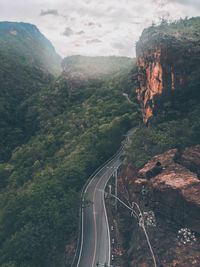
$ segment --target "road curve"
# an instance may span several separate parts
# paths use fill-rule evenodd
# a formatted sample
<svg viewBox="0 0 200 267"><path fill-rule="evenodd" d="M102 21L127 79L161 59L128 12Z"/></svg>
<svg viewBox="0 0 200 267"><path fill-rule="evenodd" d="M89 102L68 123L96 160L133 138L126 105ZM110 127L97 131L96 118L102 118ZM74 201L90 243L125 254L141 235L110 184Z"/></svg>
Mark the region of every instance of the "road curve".
<svg viewBox="0 0 200 267"><path fill-rule="evenodd" d="M95 175L90 182L85 190L84 194L86 199L90 201L89 205L82 209L82 232L81 245L78 263L76 267L96 267L98 262L99 263L110 265L110 234L107 216L104 199L104 189L114 170L114 168L120 165L120 154L110 162Z"/></svg>
<svg viewBox="0 0 200 267"><path fill-rule="evenodd" d="M118 168L121 164L120 156L123 154L123 149L121 149L112 160L111 160L102 168L95 174L88 184L83 194L83 202L87 199L90 204L82 208L81 242L80 247L78 258L77 267L96 267L98 263L110 265L110 233L107 215L105 206L104 197L104 192L106 185L116 168ZM136 129L132 129L127 135L126 142L129 138Z"/></svg>

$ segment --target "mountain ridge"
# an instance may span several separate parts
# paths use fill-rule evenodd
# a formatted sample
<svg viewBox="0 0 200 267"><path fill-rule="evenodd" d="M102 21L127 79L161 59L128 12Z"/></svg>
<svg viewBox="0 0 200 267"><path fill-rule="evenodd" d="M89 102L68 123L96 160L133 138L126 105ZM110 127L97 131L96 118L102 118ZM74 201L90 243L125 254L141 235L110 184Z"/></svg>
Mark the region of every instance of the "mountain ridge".
<svg viewBox="0 0 200 267"><path fill-rule="evenodd" d="M51 43L39 30L35 25L29 23L19 22L0 22L0 52L9 57L13 57L19 62L26 65L33 64L37 67L48 71L54 75L58 75L61 71L61 57L56 53L55 49Z"/></svg>

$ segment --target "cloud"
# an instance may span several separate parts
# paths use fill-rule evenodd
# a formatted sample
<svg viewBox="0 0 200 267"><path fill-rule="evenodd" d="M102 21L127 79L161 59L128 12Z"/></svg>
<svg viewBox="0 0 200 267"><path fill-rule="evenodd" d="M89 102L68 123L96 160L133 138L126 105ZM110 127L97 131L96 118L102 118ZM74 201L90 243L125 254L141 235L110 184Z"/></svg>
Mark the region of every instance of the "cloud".
<svg viewBox="0 0 200 267"><path fill-rule="evenodd" d="M168 4L170 0L152 0L152 2L156 4L158 7L162 8Z"/></svg>
<svg viewBox="0 0 200 267"><path fill-rule="evenodd" d="M84 22L84 26L89 27L97 27L101 28L102 26L102 24L101 23L97 23L90 21L85 23Z"/></svg>
<svg viewBox="0 0 200 267"><path fill-rule="evenodd" d="M90 4L92 0L85 0L86 5L87 4Z"/></svg>
<svg viewBox="0 0 200 267"><path fill-rule="evenodd" d="M82 29L81 31L77 32L76 31L76 35L81 35L85 33Z"/></svg>
<svg viewBox="0 0 200 267"><path fill-rule="evenodd" d="M182 4L183 5L187 5L199 8L200 10L200 1L198 0L173 0L175 1L171 0L167 0L172 3L176 2Z"/></svg>
<svg viewBox="0 0 200 267"><path fill-rule="evenodd" d="M86 43L88 44L101 43L102 41L98 39L89 39L91 40L87 40Z"/></svg>
<svg viewBox="0 0 200 267"><path fill-rule="evenodd" d="M73 31L70 27L66 27L63 33L61 34L67 37L71 36L75 33Z"/></svg>
<svg viewBox="0 0 200 267"><path fill-rule="evenodd" d="M135 46L133 42L128 41L125 43L121 41L122 42L118 41L117 42L111 43L112 48L114 48L116 52L117 51L118 51L118 55L131 56L129 55L133 56L134 52L133 52L135 48Z"/></svg>
<svg viewBox="0 0 200 267"><path fill-rule="evenodd" d="M75 22L76 20L76 18L75 17L71 17L70 20L71 22Z"/></svg>
<svg viewBox="0 0 200 267"><path fill-rule="evenodd" d="M200 9L200 1L198 0L152 0L153 4L154 2L158 7L163 8L168 4L173 3L171 4L175 4L177 3L183 5L188 5L194 7L196 7Z"/></svg>
<svg viewBox="0 0 200 267"><path fill-rule="evenodd" d="M143 22L136 21L132 21L131 24L137 25L141 25L142 23Z"/></svg>
<svg viewBox="0 0 200 267"><path fill-rule="evenodd" d="M59 16L58 10L54 9L48 9L46 10L41 10L40 15L41 16L45 16L50 15Z"/></svg>
<svg viewBox="0 0 200 267"><path fill-rule="evenodd" d="M75 54L90 55L125 55L133 57L135 53L134 43L138 40L144 28L151 26L153 20L156 24L160 21L159 18L167 17L171 20L177 20L181 17L192 16L200 16L200 0L122 0L76 0L72 1L60 0L27 0L29 1L19 0L15 1L11 0L0 0L1 12L1 20L6 20L30 22L38 26L41 31L53 44L59 53L63 56Z"/></svg>
<svg viewBox="0 0 200 267"><path fill-rule="evenodd" d="M170 12L165 10L161 10L157 12L157 15L160 21L162 21L162 19L169 19L170 17Z"/></svg>
<svg viewBox="0 0 200 267"><path fill-rule="evenodd" d="M84 25L89 27L97 25L95 23L90 21L90 22L85 23Z"/></svg>
<svg viewBox="0 0 200 267"><path fill-rule="evenodd" d="M125 49L125 45L121 42L115 42L117 43L112 43L112 47L120 50L123 49Z"/></svg>

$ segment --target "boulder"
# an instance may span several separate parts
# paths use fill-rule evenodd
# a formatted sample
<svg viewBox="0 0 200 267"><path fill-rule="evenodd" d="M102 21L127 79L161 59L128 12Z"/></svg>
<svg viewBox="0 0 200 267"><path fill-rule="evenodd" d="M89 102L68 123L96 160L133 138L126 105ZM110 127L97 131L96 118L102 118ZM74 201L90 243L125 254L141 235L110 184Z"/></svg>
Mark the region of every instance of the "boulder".
<svg viewBox="0 0 200 267"><path fill-rule="evenodd" d="M149 198L148 205L154 210L157 215L165 218L169 222L173 224L176 228L187 227L196 232L200 233L200 181L198 178L196 173L192 172L184 166L190 166L189 162L194 164L194 166L198 166L198 160L195 160L195 155L198 154L198 147L190 148L186 149L180 157L182 162L183 158L187 164L181 165L181 163L177 163L178 153L177 149L170 150L163 154L156 156L143 167L138 173L138 178L134 182L134 187L133 192L140 193L146 187L149 194ZM158 172L155 167L156 163L160 162L158 168L163 167ZM148 179L149 172L151 175L154 170L153 175L149 181ZM187 151L189 151L187 159L186 158Z"/></svg>

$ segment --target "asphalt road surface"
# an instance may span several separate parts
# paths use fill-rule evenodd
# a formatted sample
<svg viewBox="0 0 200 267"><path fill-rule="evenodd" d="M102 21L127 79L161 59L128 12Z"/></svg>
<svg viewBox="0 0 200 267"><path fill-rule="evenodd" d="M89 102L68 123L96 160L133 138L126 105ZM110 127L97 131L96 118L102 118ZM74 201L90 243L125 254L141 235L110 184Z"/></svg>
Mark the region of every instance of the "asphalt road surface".
<svg viewBox="0 0 200 267"><path fill-rule="evenodd" d="M82 210L82 239L80 252L77 267L97 267L98 263L103 264L107 263L106 267L110 265L110 233L104 199L104 190L108 181L116 169L121 164L120 157L121 153L110 162L95 175L92 179L85 191L85 198L91 203ZM100 266L104 265L99 265Z"/></svg>
<svg viewBox="0 0 200 267"><path fill-rule="evenodd" d="M110 240L110 232L104 199L104 192L106 185L110 178L116 170L121 164L120 158L123 153L122 149L118 154L99 171L90 181L84 192L83 200L89 200L89 204L82 208L82 219L81 240L81 244L78 259L77 267L89 267L104 266L108 266L112 265L110 251L111 251ZM132 128L126 136L126 142L129 142L129 137L137 130Z"/></svg>

